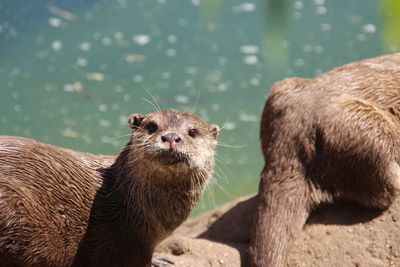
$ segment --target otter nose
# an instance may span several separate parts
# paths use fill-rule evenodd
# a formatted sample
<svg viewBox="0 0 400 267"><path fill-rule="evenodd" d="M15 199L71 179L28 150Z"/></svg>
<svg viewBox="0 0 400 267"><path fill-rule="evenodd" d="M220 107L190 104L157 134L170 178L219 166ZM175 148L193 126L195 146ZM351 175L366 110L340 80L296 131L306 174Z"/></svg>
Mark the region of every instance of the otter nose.
<svg viewBox="0 0 400 267"><path fill-rule="evenodd" d="M162 143L163 142L167 142L171 144L178 143L182 140L181 139L180 136L175 133L168 133L168 134L161 136Z"/></svg>

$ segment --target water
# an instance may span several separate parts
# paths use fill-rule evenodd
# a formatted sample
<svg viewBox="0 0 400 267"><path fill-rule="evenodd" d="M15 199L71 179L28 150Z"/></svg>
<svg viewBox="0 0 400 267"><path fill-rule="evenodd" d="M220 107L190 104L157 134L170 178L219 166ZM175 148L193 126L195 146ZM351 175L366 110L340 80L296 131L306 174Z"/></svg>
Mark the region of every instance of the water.
<svg viewBox="0 0 400 267"><path fill-rule="evenodd" d="M400 3L396 0L349 0L345 1L321 0L296 1L262 0L243 1L233 0L193 0L189 1L167 0L150 1L142 0L64 0L8 1L2 0L0 7L0 134L25 136L53 144L92 153L114 154L121 150L130 131L127 125L127 116L132 113L146 113L154 111L146 99L152 102L152 94L162 108L170 108L191 112L196 105L196 113L207 120L223 127L219 140L228 146L220 146L214 184L194 213L199 213L242 195L256 192L262 163L258 138L259 119L265 99L271 85L282 78L292 76L311 77L347 62L400 50Z"/></svg>

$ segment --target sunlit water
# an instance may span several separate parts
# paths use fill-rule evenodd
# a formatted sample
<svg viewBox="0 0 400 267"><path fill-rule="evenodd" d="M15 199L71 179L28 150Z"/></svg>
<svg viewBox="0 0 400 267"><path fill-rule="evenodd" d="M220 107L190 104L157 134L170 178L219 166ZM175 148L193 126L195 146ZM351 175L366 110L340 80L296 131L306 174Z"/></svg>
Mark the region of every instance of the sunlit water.
<svg viewBox="0 0 400 267"><path fill-rule="evenodd" d="M171 108L183 111L193 111L207 120L222 127L214 184L197 209L196 213L212 208L241 195L256 192L262 163L258 138L260 114L270 86L276 81L289 76L312 77L331 68L351 61L400 50L400 5L398 0L367 1L361 0L335 1L331 0L285 1L190 0L185 1L171 0L98 0L44 0L26 1L0 1L0 134L26 136L53 144L78 150L104 154L117 154L128 140L127 116L132 113L152 113L151 94L162 108Z"/></svg>

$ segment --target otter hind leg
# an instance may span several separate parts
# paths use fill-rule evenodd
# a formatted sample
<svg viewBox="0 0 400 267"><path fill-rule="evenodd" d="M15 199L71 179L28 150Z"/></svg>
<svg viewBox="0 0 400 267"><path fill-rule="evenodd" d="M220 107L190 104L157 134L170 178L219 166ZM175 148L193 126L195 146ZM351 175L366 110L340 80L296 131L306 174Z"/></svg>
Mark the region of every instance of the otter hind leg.
<svg viewBox="0 0 400 267"><path fill-rule="evenodd" d="M400 153L399 135L400 131L399 122L395 120L391 114L380 107L363 99L348 99L338 101L325 121L324 127L327 138L327 158L334 167L333 169L338 172L339 181L332 181L337 187L343 197L357 202L368 207L385 209L389 207L400 191Z"/></svg>

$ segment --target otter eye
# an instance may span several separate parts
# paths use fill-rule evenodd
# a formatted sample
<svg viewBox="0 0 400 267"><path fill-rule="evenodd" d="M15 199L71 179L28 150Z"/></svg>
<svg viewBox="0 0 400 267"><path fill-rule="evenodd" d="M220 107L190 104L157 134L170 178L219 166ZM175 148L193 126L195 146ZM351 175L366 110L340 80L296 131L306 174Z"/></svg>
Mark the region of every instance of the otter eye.
<svg viewBox="0 0 400 267"><path fill-rule="evenodd" d="M157 131L158 127L158 125L154 122L150 122L145 125L145 129L147 130L149 134L151 134Z"/></svg>
<svg viewBox="0 0 400 267"><path fill-rule="evenodd" d="M195 129L193 128L189 130L188 133L190 137L194 138L198 135L198 131Z"/></svg>

